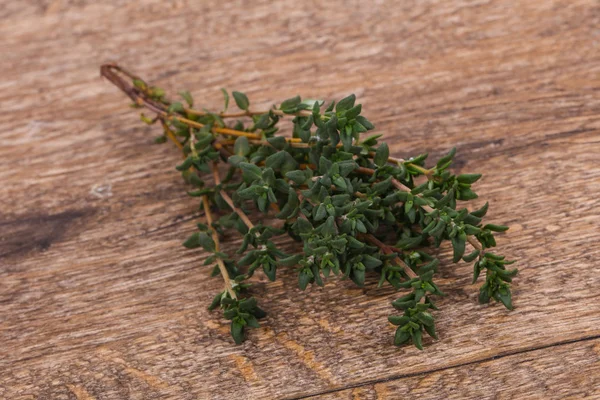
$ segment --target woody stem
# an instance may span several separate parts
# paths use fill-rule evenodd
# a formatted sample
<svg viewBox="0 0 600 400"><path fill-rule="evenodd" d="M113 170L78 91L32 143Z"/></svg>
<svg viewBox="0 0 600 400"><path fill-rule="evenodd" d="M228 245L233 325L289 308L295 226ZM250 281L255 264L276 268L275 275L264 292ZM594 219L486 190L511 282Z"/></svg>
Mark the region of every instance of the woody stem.
<svg viewBox="0 0 600 400"><path fill-rule="evenodd" d="M202 198L203 207L205 212L207 223L211 230L213 242L215 243L215 251L219 253L219 244L220 244L217 232L212 226L213 220L212 214L210 210L209 199L205 194ZM220 257L217 257L217 262L219 269L224 281L226 289L232 299L237 299L236 293L233 289L231 281L227 270L223 261Z"/></svg>
<svg viewBox="0 0 600 400"><path fill-rule="evenodd" d="M240 209L236 207L231 197L223 190L219 189L219 193L221 196L229 206L239 217L244 223L248 229L254 228L254 225L245 213ZM214 162L211 167L215 183L218 186L221 182L216 162L215 164Z"/></svg>

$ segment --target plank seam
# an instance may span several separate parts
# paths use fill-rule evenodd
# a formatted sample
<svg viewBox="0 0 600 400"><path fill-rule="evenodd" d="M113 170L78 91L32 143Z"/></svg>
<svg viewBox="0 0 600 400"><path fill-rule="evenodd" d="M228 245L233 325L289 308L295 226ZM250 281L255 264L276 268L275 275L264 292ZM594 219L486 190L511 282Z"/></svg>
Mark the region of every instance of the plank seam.
<svg viewBox="0 0 600 400"><path fill-rule="evenodd" d="M370 380L363 382L354 384L339 388L332 389L296 397L287 397L282 400L296 400L307 399L311 397L334 393L356 388L388 382L401 379L426 375L437 372L487 362L515 355L528 353L531 352L581 342L592 341L600 338L600 334L592 336L569 340L556 342L551 344L500 353L497 355L476 360L433 369L421 372L394 375L386 378Z"/></svg>

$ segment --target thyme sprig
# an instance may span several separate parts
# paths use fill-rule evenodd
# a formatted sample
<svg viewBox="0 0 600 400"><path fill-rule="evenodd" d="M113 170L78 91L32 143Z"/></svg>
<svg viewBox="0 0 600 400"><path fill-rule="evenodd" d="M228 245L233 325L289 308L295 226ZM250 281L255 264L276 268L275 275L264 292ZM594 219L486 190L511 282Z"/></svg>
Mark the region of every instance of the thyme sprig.
<svg viewBox="0 0 600 400"><path fill-rule="evenodd" d="M363 114L353 94L325 107L324 102L293 97L268 110L253 111L245 94L234 91L231 95L240 111L228 112L230 94L224 89L224 108L219 112L193 109L194 100L190 92L181 92L182 102L174 102L165 97L165 92L117 65L108 64L101 67L101 73L130 97L135 108L145 108L155 115L151 118L141 113L141 119L148 124L161 123L163 132L156 142L172 141L182 151L183 161L176 167L190 186L189 196L200 197L206 220L183 244L188 248L202 248L211 254L203 264L213 266L212 275L220 275L224 283L223 290L216 294L209 309L221 308L226 319L231 320L231 333L236 344L244 341L246 328L259 326L258 320L266 315L254 297L249 296L250 278L260 269L271 281L275 281L278 268L295 268L302 291L310 284L322 286L332 273L363 287L367 275L378 276L380 286L387 284L406 293L391 303L401 313L388 316L389 322L397 326L394 341L397 346L409 342L422 350L423 332L436 339L433 296L444 296L434 280L440 261L431 255L431 249L449 241L453 249L453 262L473 262L473 284L484 271L486 279L479 291L479 301L487 304L492 298L512 310L510 283L518 270L505 267L513 262L488 250L496 245L494 233L508 230L506 226L482 223L489 204L472 212L462 204L477 197L471 186L482 177L478 174L453 174L449 169L455 154L454 148L429 168L425 167L426 153L405 160L390 156L387 144L380 141L381 135L363 136L375 127ZM236 230L244 239L234 258L220 248L220 235L226 230ZM302 250L295 254L286 254L272 239L285 233L302 244ZM253 222L251 217L257 213L268 214L282 222L280 229ZM279 135L278 121L286 117L292 118L293 128L290 137ZM222 179L219 170L227 168L227 176ZM466 254L466 243L474 249ZM211 184L203 179L212 176Z"/></svg>

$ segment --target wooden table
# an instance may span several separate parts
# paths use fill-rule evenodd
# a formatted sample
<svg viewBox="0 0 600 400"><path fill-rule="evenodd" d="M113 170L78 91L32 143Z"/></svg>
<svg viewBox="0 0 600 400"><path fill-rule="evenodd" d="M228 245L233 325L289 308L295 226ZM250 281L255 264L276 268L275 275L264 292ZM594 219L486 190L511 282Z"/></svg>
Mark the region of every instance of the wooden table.
<svg viewBox="0 0 600 400"><path fill-rule="evenodd" d="M202 1L2 1L0 9L0 139L0 399L269 399L273 398L374 399L600 398L600 83L600 6L594 1L451 2L438 0L390 2L328 1ZM385 321L395 292L370 280L364 289L331 279L324 289L297 290L294 270L283 272L276 284L257 277L254 292L270 315L242 346L232 345L226 322L205 308L222 282L209 278L202 251L185 251L180 245L200 218L197 200L188 197L174 166L179 157L172 146L151 144L160 128L144 126L121 93L99 77L99 64L115 60L173 93L188 88L203 107L218 109L222 103L219 87L245 91L256 105L265 106L294 95L331 99L355 93L397 157L428 151L436 158L455 144L458 149L456 171L484 173L477 192L491 203L488 221L510 224L511 230L499 238L500 251L517 260L521 271L514 285L515 311L476 304L477 286L470 284L471 265L450 263L448 247L439 252L444 265L439 282L448 296L439 301L438 341L428 341L425 351L391 345L393 328ZM232 237L225 249L235 249L240 240Z"/></svg>

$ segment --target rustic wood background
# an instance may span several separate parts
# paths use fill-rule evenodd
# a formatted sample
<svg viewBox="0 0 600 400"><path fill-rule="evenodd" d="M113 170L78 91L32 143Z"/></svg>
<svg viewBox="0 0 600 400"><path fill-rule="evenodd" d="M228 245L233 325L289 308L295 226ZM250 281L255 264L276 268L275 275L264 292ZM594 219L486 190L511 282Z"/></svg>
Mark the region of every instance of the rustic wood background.
<svg viewBox="0 0 600 400"><path fill-rule="evenodd" d="M0 399L270 399L274 398L371 399L600 398L600 90L600 2L579 0L467 1L420 0L392 1L186 1L0 0ZM439 301L439 341L428 341L425 351L391 345L393 329L385 320L395 293L371 280L363 290L347 282L331 282L323 289L297 290L294 271L283 272L275 284L258 279L254 292L270 315L242 346L233 346L224 321L205 307L222 282L209 278L202 251L186 251L180 246L200 216L196 199L189 198L174 168L179 156L172 146L151 144L160 128L144 126L121 92L98 76L100 63L116 61L170 91L189 89L204 107L221 107L220 87L245 91L254 102L267 105L294 95L330 99L356 92L366 113L389 142L394 155L405 156L428 150L435 158L454 145L458 147L457 171L485 173L476 189L491 205L488 221L509 224L512 229L498 239L501 251L518 260L521 272L514 286L515 312L507 312L501 305L478 306L469 264L451 265L447 248L439 254L446 263L438 283L449 296ZM233 237L226 248L234 249L239 240Z"/></svg>

